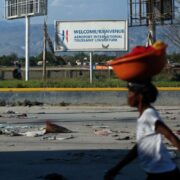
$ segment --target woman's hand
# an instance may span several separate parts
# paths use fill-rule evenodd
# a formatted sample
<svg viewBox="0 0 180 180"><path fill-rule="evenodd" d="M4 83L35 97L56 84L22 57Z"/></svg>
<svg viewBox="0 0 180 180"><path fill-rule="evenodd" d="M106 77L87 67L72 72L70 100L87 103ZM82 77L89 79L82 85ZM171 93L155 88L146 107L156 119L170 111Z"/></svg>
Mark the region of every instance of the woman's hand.
<svg viewBox="0 0 180 180"><path fill-rule="evenodd" d="M114 179L118 172L116 168L113 168L109 170L105 173L104 180L114 180Z"/></svg>

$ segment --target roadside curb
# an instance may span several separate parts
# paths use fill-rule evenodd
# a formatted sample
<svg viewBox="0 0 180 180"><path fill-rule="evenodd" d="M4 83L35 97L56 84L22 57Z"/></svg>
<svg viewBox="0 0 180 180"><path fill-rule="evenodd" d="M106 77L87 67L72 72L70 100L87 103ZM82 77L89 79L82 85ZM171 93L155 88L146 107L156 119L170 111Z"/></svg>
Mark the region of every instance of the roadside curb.
<svg viewBox="0 0 180 180"><path fill-rule="evenodd" d="M77 92L82 91L95 91L93 92L100 91L127 91L127 88L0 88L0 92L51 92L55 91L53 92L59 92L57 91L63 92L63 91L65 92L76 91L74 92L79 91ZM158 90L161 91L180 91L180 87L158 87Z"/></svg>

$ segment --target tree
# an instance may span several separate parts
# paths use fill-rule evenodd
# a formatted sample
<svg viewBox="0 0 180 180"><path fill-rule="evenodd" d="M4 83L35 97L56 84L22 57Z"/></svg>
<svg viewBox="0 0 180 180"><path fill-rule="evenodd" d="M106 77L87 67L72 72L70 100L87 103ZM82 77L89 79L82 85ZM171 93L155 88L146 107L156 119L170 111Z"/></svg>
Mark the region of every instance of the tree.
<svg viewBox="0 0 180 180"><path fill-rule="evenodd" d="M30 57L29 60L30 66L37 66L38 60L38 58L34 56Z"/></svg>
<svg viewBox="0 0 180 180"><path fill-rule="evenodd" d="M13 66L15 62L19 60L19 59L17 55L13 53L14 54L11 54L7 56L3 55L4 56L0 57L0 65L5 66Z"/></svg>
<svg viewBox="0 0 180 180"><path fill-rule="evenodd" d="M47 51L46 54L46 59L47 65L51 66L58 65L65 65L66 63L64 59L60 56L57 56L56 59L55 59L53 54L51 52ZM40 53L37 57L37 62L40 61L42 61L43 57L43 53Z"/></svg>

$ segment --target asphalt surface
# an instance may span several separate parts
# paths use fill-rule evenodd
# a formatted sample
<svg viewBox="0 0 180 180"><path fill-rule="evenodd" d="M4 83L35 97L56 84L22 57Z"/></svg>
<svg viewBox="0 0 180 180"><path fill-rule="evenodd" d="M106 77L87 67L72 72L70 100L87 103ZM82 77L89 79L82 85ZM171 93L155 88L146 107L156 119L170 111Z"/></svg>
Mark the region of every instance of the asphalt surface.
<svg viewBox="0 0 180 180"><path fill-rule="evenodd" d="M118 160L123 158L127 154L128 150L132 148L135 143L136 119L138 115L136 109L133 109L126 106L117 107L113 106L88 106L84 107L80 106L68 106L64 107L58 106L51 106L13 107L8 106L0 108L0 126L15 128L21 131L29 131L40 130L45 127L45 122L48 120L57 125L65 127L73 131L72 133L52 133L41 136L34 137L20 136L12 136L4 134L1 135L0 148L0 160L1 158L0 168L1 172L0 177L1 180L28 180L45 179L45 176L51 173L57 173L62 175L69 180L99 180L103 179L105 171L114 165ZM180 128L180 108L176 106L157 106L158 109L166 123L176 134ZM132 163L123 169L116 179L129 180L134 180L145 179L146 175L139 166L138 161L133 161ZM178 166L180 167L180 154L166 140L165 142L168 148Z"/></svg>

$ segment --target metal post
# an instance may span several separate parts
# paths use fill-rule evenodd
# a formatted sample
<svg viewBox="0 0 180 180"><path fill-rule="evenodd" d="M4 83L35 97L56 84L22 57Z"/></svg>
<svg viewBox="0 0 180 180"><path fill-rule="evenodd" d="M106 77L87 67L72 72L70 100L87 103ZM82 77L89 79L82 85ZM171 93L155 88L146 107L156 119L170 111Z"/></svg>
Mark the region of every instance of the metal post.
<svg viewBox="0 0 180 180"><path fill-rule="evenodd" d="M149 20L148 18L149 23L148 30L148 34L147 45L152 45L156 40L156 27L155 23L154 10L154 0L149 0Z"/></svg>
<svg viewBox="0 0 180 180"><path fill-rule="evenodd" d="M93 81L93 59L92 61L93 52L90 52L89 56L90 54L90 83L94 82Z"/></svg>
<svg viewBox="0 0 180 180"><path fill-rule="evenodd" d="M44 40L43 44L44 42L43 49L43 76L42 74L43 78L42 76L43 80L46 80L46 38L47 26L45 21L44 23Z"/></svg>
<svg viewBox="0 0 180 180"><path fill-rule="evenodd" d="M25 81L28 81L29 79L29 31L30 17L26 16L25 19L26 19L26 23L25 38Z"/></svg>
<svg viewBox="0 0 180 180"><path fill-rule="evenodd" d="M151 44L155 42L156 40L156 28L154 20L149 20L149 34L150 36L149 37Z"/></svg>

